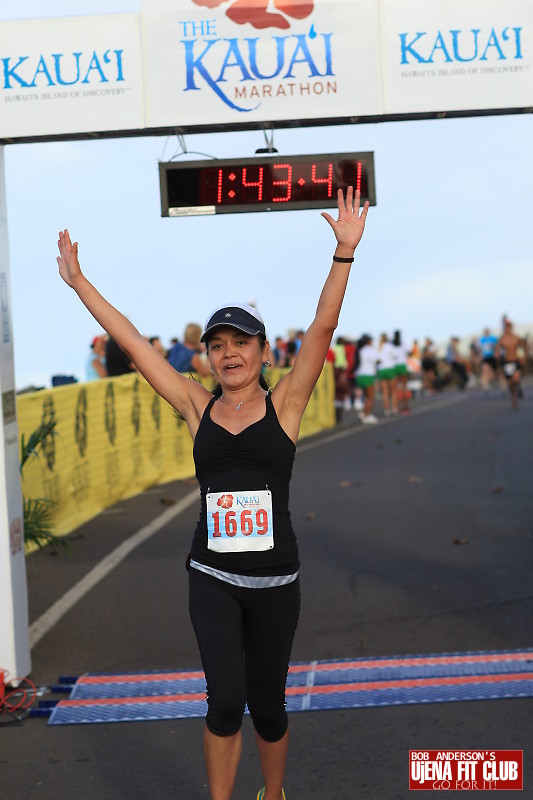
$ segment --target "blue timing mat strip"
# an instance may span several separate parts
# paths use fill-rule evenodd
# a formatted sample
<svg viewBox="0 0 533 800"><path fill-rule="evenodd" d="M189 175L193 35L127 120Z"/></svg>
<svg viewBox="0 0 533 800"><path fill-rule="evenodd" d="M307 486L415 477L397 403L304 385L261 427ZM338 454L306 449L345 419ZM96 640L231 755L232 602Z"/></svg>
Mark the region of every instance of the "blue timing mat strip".
<svg viewBox="0 0 533 800"><path fill-rule="evenodd" d="M356 659L331 662L321 661L291 665L287 685L287 710L291 712L311 710L342 709L409 704L498 699L533 696L533 648L520 650ZM205 681L202 672L167 672L119 674L89 674L78 679L68 700L60 701L53 710L48 724L69 724L202 717L206 714Z"/></svg>

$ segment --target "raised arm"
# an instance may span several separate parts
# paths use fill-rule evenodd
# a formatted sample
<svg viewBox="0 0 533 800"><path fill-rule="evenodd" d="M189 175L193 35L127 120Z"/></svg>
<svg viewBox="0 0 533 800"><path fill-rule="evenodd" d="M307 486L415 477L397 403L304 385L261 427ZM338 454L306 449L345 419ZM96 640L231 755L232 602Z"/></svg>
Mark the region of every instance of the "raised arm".
<svg viewBox="0 0 533 800"><path fill-rule="evenodd" d="M341 189L338 193L338 217L335 221L328 212L321 213L333 230L337 241L334 260L320 296L315 317L304 337L292 370L279 383L272 394L281 423L293 440L297 434L302 415L323 367L333 334L336 328L347 284L354 252L362 237L369 206L368 201L360 210L360 193L349 187L345 198Z"/></svg>
<svg viewBox="0 0 533 800"><path fill-rule="evenodd" d="M180 375L163 357L139 332L131 322L104 298L82 273L78 258L78 244L71 242L68 230L60 231L58 244L60 254L57 258L60 276L73 289L92 315L125 352L138 370L156 391L175 408L177 409L187 422L193 436L209 394L203 386Z"/></svg>

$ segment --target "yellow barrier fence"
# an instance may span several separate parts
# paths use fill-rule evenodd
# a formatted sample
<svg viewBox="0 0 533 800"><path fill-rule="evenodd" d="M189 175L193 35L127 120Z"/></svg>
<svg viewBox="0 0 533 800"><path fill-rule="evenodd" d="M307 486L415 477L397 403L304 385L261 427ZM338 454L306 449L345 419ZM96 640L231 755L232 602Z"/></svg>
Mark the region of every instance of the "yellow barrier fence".
<svg viewBox="0 0 533 800"><path fill-rule="evenodd" d="M136 373L82 384L73 384L19 396L17 402L19 436L24 435L26 440L35 429L55 415L57 422L54 433L45 439L39 456L26 463L22 483L24 497L33 499L43 497L54 502L54 534L59 535L67 534L118 501L136 495L151 486L194 476L191 438L186 424L163 399ZM305 437L335 426L333 371L328 363L319 379L303 418L300 436ZM271 369L266 376L270 385L274 386L285 370Z"/></svg>

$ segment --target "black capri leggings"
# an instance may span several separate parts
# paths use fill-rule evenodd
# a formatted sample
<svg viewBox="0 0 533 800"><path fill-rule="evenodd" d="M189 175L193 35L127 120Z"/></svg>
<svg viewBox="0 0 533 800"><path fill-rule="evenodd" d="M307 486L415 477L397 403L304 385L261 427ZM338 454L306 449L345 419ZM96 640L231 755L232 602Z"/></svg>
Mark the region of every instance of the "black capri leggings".
<svg viewBox="0 0 533 800"><path fill-rule="evenodd" d="M274 742L282 738L287 730L288 722L285 707L285 689L291 648L298 620L300 604L299 580L283 586L261 589L236 587L192 568L189 573L190 615L198 642L207 683L207 697L208 707L206 725L213 734L221 736L233 735L240 729L246 703L257 732L265 741Z"/></svg>

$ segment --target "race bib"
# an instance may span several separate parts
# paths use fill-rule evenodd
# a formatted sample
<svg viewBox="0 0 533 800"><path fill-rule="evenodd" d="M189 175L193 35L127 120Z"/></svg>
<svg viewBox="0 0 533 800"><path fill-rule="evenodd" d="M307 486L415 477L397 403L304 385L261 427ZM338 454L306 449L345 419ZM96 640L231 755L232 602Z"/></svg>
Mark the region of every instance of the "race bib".
<svg viewBox="0 0 533 800"><path fill-rule="evenodd" d="M207 513L208 549L218 552L235 552L264 551L274 548L273 527L272 494L268 489L258 491L230 491L206 494Z"/></svg>
<svg viewBox="0 0 533 800"><path fill-rule="evenodd" d="M508 362L510 363L505 363L503 367L504 372L507 377L512 377L515 373L517 371L517 367L516 363L512 362Z"/></svg>

